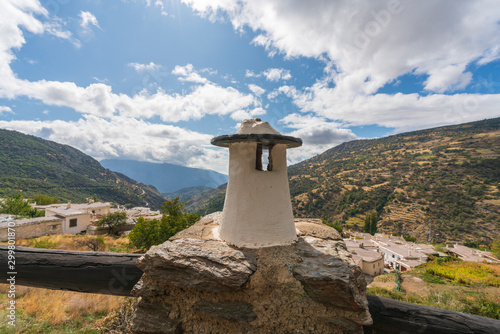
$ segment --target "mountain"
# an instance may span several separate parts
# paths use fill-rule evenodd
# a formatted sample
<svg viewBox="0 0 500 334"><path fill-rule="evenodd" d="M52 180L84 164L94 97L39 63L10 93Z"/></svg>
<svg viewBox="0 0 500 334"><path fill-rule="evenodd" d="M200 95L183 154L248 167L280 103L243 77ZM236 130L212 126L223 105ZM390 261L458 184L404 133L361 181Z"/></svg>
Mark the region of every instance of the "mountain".
<svg viewBox="0 0 500 334"><path fill-rule="evenodd" d="M213 189L213 188L208 187L204 186L199 186L195 187L191 187L183 188L175 192L169 193L162 193L162 195L169 199L173 199L177 197L178 197L181 202L185 202L190 200L196 196L202 196L204 193L209 191Z"/></svg>
<svg viewBox="0 0 500 334"><path fill-rule="evenodd" d="M122 173L133 179L144 183L153 185L162 193L171 193L183 188L202 186L214 188L228 181L228 176L211 170L207 170L203 169L186 167L167 163L153 163L130 160L106 159L101 161L102 166L111 170Z"/></svg>
<svg viewBox="0 0 500 334"><path fill-rule="evenodd" d="M378 139L358 140L344 143L310 159L289 167L290 188L294 213L298 217L321 217L333 222L338 221L347 229L362 229L364 216L371 211L377 211L379 231L414 236L420 241L442 242L449 241L478 241L489 242L500 235L500 118L410 132ZM225 190L220 188L203 194L203 198L191 201L189 209L202 213L222 210Z"/></svg>
<svg viewBox="0 0 500 334"><path fill-rule="evenodd" d="M141 206L148 205L153 208L160 208L165 199L154 187L142 184L122 174L110 171L102 167L98 161L71 147L14 131L0 129L0 197L22 193L26 197L38 194L49 195L63 201L83 202L87 198L96 195L99 200L114 202L124 205Z"/></svg>

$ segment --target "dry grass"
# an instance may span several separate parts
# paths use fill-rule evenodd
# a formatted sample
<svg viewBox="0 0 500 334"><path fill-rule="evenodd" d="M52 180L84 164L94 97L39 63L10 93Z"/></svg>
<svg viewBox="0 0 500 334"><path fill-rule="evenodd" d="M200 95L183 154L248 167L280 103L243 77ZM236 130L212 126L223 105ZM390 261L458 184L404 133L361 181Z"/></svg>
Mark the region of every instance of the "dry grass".
<svg viewBox="0 0 500 334"><path fill-rule="evenodd" d="M24 239L19 239L15 242L17 246L48 248L67 250L90 251L91 249L80 242L87 239L95 238L98 236L80 235L58 234L57 235L41 236L43 237ZM101 251L114 252L128 252L132 253L138 251L134 248L128 248L129 240L127 236L116 237L116 236L103 235L98 237L104 238L105 248Z"/></svg>
<svg viewBox="0 0 500 334"><path fill-rule="evenodd" d="M21 311L26 315L35 319L41 322L46 322L52 325L60 325L70 320L75 321L91 315L103 316L115 310L119 309L120 305L125 301L126 297L113 296L97 294L90 294L67 291L51 290L47 289L17 286L17 296L16 300L17 312ZM0 284L0 293L4 294L8 291L8 285L4 284ZM5 294L2 298L5 299Z"/></svg>
<svg viewBox="0 0 500 334"><path fill-rule="evenodd" d="M101 332L97 327L102 327L100 319L119 311L127 299L126 297L113 296L98 294L92 294L28 287L16 286L16 312L19 316L19 326L14 331L0 324L0 333L7 333L94 333ZM16 241L16 246L39 247L44 247L67 250L91 251L82 241L97 237L86 235L52 235L37 238L25 239L20 239ZM129 239L125 236L117 237L106 235L102 237L106 246L100 251L133 252L137 250L128 248ZM9 301L7 297L8 285L0 283L0 305L5 305Z"/></svg>

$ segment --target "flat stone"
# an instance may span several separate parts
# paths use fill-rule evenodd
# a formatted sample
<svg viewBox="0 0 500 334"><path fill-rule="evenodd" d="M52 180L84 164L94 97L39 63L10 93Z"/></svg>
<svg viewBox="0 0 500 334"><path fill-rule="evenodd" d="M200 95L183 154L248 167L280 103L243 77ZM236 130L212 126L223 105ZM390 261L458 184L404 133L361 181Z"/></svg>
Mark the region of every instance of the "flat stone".
<svg viewBox="0 0 500 334"><path fill-rule="evenodd" d="M207 240L189 239L177 239L179 240L168 241L158 246L154 246L143 256L137 262L138 267L153 280L180 287L219 292L224 291L234 291L239 289L246 283L248 279L256 270L256 258L250 253L241 251L221 242Z"/></svg>
<svg viewBox="0 0 500 334"><path fill-rule="evenodd" d="M209 316L237 322L250 322L256 319L257 315L253 311L253 306L249 303L238 301L233 301L221 302L217 303L208 301L200 301L195 304L192 311L199 313Z"/></svg>
<svg viewBox="0 0 500 334"><path fill-rule="evenodd" d="M181 333L181 328L179 320L169 318L172 307L169 303L151 303L142 298L138 302L137 308L132 325L132 329L135 334L157 334L163 333L176 334Z"/></svg>
<svg viewBox="0 0 500 334"><path fill-rule="evenodd" d="M298 232L298 236L309 236L319 238L326 240L342 240L341 236L338 231L322 223L320 219L303 219L299 218L294 220L296 228Z"/></svg>
<svg viewBox="0 0 500 334"><path fill-rule="evenodd" d="M326 241L312 237L300 238L297 244L299 252L303 260L292 269L294 275L302 284L309 297L316 301L326 305L332 306L356 312L366 312L368 305L366 297L366 283L363 275L359 267L355 266L343 243L339 242ZM372 320L368 315L367 319L368 323Z"/></svg>
<svg viewBox="0 0 500 334"><path fill-rule="evenodd" d="M219 240L214 234L214 230L218 230L219 223L222 217L222 210L205 216L201 218L198 222L186 229L179 232L175 235L170 238L170 241L189 238L193 239L208 240Z"/></svg>

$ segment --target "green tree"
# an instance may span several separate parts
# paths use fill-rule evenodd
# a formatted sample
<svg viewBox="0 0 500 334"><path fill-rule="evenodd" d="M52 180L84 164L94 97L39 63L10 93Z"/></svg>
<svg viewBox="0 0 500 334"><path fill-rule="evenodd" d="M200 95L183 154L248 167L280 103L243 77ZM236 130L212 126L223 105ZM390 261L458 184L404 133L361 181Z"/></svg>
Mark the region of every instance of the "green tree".
<svg viewBox="0 0 500 334"><path fill-rule="evenodd" d="M160 244L166 241L172 236L181 231L194 224L200 217L199 215L186 213L184 209L185 202L180 202L178 197L171 200L167 200L162 206L163 217L160 219L153 219L147 220L143 218L139 218L137 223L129 234L130 244L132 246L145 251L149 249L151 246Z"/></svg>
<svg viewBox="0 0 500 334"><path fill-rule="evenodd" d="M108 227L109 229L109 233L110 235L117 234L119 227L126 225L126 219L127 217L125 212L112 212L114 213L109 213L105 215L96 222L97 227Z"/></svg>
<svg viewBox="0 0 500 334"><path fill-rule="evenodd" d="M41 194L37 194L30 197L30 200L38 205L44 205L57 204L61 202L56 198Z"/></svg>
<svg viewBox="0 0 500 334"><path fill-rule="evenodd" d="M372 235L376 234L378 230L377 226L377 222L378 220L376 212L375 211L371 213L370 218L370 229L369 233Z"/></svg>
<svg viewBox="0 0 500 334"><path fill-rule="evenodd" d="M366 214L364 220L363 232L366 233L370 233L371 229L371 223L370 214Z"/></svg>
<svg viewBox="0 0 500 334"><path fill-rule="evenodd" d="M500 237L499 237L492 243L491 248L493 255L500 259Z"/></svg>
<svg viewBox="0 0 500 334"><path fill-rule="evenodd" d="M323 218L321 218L322 223L335 229L342 235L343 233L343 227L341 221L337 221L334 223L332 223L327 220Z"/></svg>
<svg viewBox="0 0 500 334"><path fill-rule="evenodd" d="M43 217L45 213L43 210L38 210L30 205L28 201L24 199L22 195L16 195L16 196L4 198L4 200L0 202L0 213L15 215L20 217L27 218L39 217Z"/></svg>

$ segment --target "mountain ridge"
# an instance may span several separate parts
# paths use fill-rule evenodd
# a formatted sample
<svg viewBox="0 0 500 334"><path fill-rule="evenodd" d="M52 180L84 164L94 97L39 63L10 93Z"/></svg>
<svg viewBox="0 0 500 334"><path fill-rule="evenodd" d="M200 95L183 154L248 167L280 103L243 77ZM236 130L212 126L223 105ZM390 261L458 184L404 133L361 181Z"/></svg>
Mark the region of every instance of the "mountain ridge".
<svg viewBox="0 0 500 334"><path fill-rule="evenodd" d="M95 194L99 200L115 202L123 205L140 206L148 205L154 208L160 208L165 199L154 187L140 183L124 175L106 169L95 159L68 145L61 144L34 136L11 130L0 129L0 196L8 196L21 193L26 196L41 194L52 196L62 201L70 200L74 202L82 202Z"/></svg>
<svg viewBox="0 0 500 334"><path fill-rule="evenodd" d="M173 193L184 188L203 186L211 188L215 188L221 184L227 182L227 175L222 174L211 170L188 167L166 163L153 163L133 160L119 159L105 159L100 162L104 167L121 173L143 183L154 185L160 193Z"/></svg>
<svg viewBox="0 0 500 334"><path fill-rule="evenodd" d="M345 229L362 229L364 215L373 211L377 213L379 231L413 236L422 241L440 242L458 240L480 240L490 241L500 234L500 117L481 121L414 131L373 139L361 139L343 143L309 159L289 167L290 192L295 216L324 218L342 224ZM203 193L203 198L192 198L187 208L196 212L207 213L223 209L225 187L221 186L215 190Z"/></svg>

